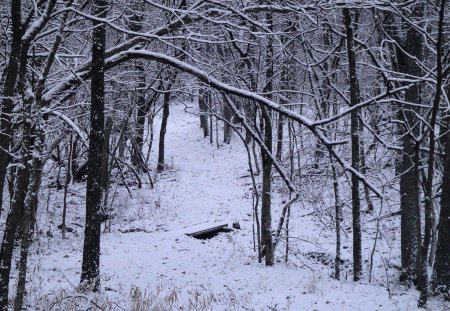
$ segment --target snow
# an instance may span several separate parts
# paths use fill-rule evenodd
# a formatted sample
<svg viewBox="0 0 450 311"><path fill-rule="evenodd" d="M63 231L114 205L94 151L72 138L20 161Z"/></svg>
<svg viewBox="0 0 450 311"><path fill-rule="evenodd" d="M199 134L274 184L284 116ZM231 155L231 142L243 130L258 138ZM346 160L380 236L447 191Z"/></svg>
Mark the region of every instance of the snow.
<svg viewBox="0 0 450 311"><path fill-rule="evenodd" d="M115 200L111 231L102 234L101 247L101 293L82 295L75 290L80 278L83 239L84 205L84 189L82 184L70 184L68 202L68 226L74 229L64 241L56 228L62 217L62 189L50 197L48 211L46 205L48 191L42 191L38 216L39 239L33 244L29 267L28 302L29 310L80 310L96 303L108 310L175 310L247 310L415 310L419 293L391 282L389 287L392 297L388 293L384 277L385 271L378 258L374 267L374 283L351 281L351 270L343 266L342 281L331 279L332 268L304 255L309 252L321 252L334 257L334 235L332 228L325 228L317 219L307 201L312 192L305 186L300 201L292 206L291 233L292 237L290 259L286 264L283 259L284 245L277 247L275 267L267 267L257 261L257 255L253 250L252 225L252 199L251 180L248 176L247 155L240 141L235 137L230 145L221 145L219 150L205 139L200 131L198 117L184 112L184 106L172 106L166 137L166 156L167 170L157 177L154 190L145 186L141 189L133 188L132 199L121 187ZM210 240L198 240L185 235L190 232L225 223L230 224L238 220L242 229L220 234ZM283 198L278 194L273 195L273 229L277 225ZM343 260L350 261L351 233L343 236ZM431 310L446 310L443 301L432 301ZM363 244L364 259L368 258L372 244L367 241ZM378 248L382 248L384 244L380 242ZM366 239L371 236L364 232ZM311 189L317 186L310 183Z"/></svg>

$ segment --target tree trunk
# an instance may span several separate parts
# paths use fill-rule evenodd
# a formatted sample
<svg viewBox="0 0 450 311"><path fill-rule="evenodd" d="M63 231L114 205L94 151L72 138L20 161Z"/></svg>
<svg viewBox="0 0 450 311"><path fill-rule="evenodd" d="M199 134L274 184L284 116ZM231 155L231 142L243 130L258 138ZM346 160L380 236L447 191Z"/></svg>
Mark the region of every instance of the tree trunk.
<svg viewBox="0 0 450 311"><path fill-rule="evenodd" d="M142 60L137 60L134 66L137 74L136 104L137 109L136 124L136 128L133 141L135 143L132 154L132 164L142 171L146 171L146 165L143 164L144 159L142 159L143 146L144 142L144 131L146 116L148 111L145 99L145 88L146 84L145 79L145 70L144 65ZM138 29L135 31L139 31L142 29ZM141 25L140 22L136 24Z"/></svg>
<svg viewBox="0 0 450 311"><path fill-rule="evenodd" d="M366 158L365 149L363 140L362 140L358 143L360 143L360 163L361 165L360 170L363 175L367 175ZM373 212L374 208L372 201L370 197L370 191L369 189L365 184L363 188L364 191L364 195L367 207L367 211L369 212ZM364 132L363 131L363 125L361 121L360 123L360 133Z"/></svg>
<svg viewBox="0 0 450 311"><path fill-rule="evenodd" d="M224 121L224 126L223 131L224 135L223 139L224 143L225 143L229 144L231 140L231 133L232 129L229 123L225 122ZM231 122L232 116L232 112L228 105L224 105L223 107L224 113L224 119L228 121L229 122Z"/></svg>
<svg viewBox="0 0 450 311"><path fill-rule="evenodd" d="M165 162L165 137L168 119L170 111L169 109L171 94L171 89L175 79L177 78L175 73L174 76L169 78L169 80L163 100L163 113L160 132L159 144L158 155L158 159L157 172L159 173L164 170Z"/></svg>
<svg viewBox="0 0 450 311"><path fill-rule="evenodd" d="M353 173L351 177L352 189L352 195L353 239L353 278L355 282L361 279L362 270L361 230L360 207L360 199L359 182L358 177ZM349 62L350 89L350 100L351 106L357 105L359 101L359 88L356 74L356 56L354 48L354 42L351 13L348 9L344 9L343 12L346 31L348 60ZM358 111L354 109L351 113L351 140L352 166L355 170L359 170L360 157L359 153L360 149L359 142L359 124Z"/></svg>
<svg viewBox="0 0 450 311"><path fill-rule="evenodd" d="M76 181L75 180L75 175L78 169L78 138L76 134L73 138L73 140L71 148L71 158L68 160L71 161L70 167L71 169L70 175L71 179L70 182Z"/></svg>
<svg viewBox="0 0 450 311"><path fill-rule="evenodd" d="M450 290L450 213L450 130L450 122L447 121L447 133L445 136L445 148L444 171L442 183L442 192L440 204L441 205L439 218L438 231L438 238L436 252L433 275L433 281L432 286L434 291L442 293L447 295L447 300L450 300L449 292ZM450 92L447 92L448 96L450 96Z"/></svg>
<svg viewBox="0 0 450 311"><path fill-rule="evenodd" d="M281 161L282 157L283 137L283 128L284 122L283 115L281 114L278 115L277 134L277 142L276 157L277 161Z"/></svg>
<svg viewBox="0 0 450 311"><path fill-rule="evenodd" d="M21 28L21 0L11 0L11 12L12 34L10 54L9 60L2 75L1 88L2 86L2 96L0 116L0 216L3 202L3 190L6 176L7 168L11 160L10 156L8 153L11 144L12 136L11 113L14 106L13 97L15 93L15 88L17 80L19 65L19 57L21 53L21 39L23 30Z"/></svg>
<svg viewBox="0 0 450 311"><path fill-rule="evenodd" d="M65 164L65 180L64 184L63 205L63 214L61 227L62 233L62 239L65 239L66 226L67 204L68 185L69 185L71 177L71 160L73 151L72 146L73 148L73 142L72 144L73 136L71 132L70 136L69 143L66 149L66 152L67 160Z"/></svg>
<svg viewBox="0 0 450 311"><path fill-rule="evenodd" d="M401 281L407 284L413 281L416 276L420 264L418 257L419 245L421 245L420 202L419 177L418 165L416 163L419 159L416 151L418 147L413 137L419 135L418 119L415 114L420 112L417 107L406 105L402 105L399 110L398 114L398 118L404 122L407 126L399 126L398 134L402 139L402 152L398 170L400 191L401 228L401 262L403 272L401 276ZM404 51L419 61L423 61L423 39L421 34L413 27L411 27L405 22L407 29L403 29L406 33L406 38L401 39L397 38ZM407 55L398 47L396 51L397 63L394 63L394 68L398 66L398 71L405 74L413 76L422 76L423 72L416 62ZM422 88L419 82L406 89L404 100L408 102L420 104ZM423 3L419 3L414 5L409 17L414 20L422 18L423 12ZM395 27L396 21L389 21ZM393 36L399 36L395 32Z"/></svg>
<svg viewBox="0 0 450 311"><path fill-rule="evenodd" d="M142 151L144 140L144 131L146 115L149 111L145 100L146 76L144 64L144 60L137 59L132 66L135 73L136 84L134 102L137 111L136 116L135 130L133 134L133 147L131 155L132 164L139 170L146 171L146 165L143 165ZM142 31L142 22L143 18L142 14L145 10L145 2L142 0L131 0L131 5L133 12L132 16L130 18L130 22L129 27L131 31L137 33Z"/></svg>
<svg viewBox="0 0 450 311"><path fill-rule="evenodd" d="M207 96L207 90L202 90L199 95L199 101L200 121L200 127L203 129L204 137L207 137L209 133L208 120L207 111L208 113L208 108L206 100Z"/></svg>
<svg viewBox="0 0 450 311"><path fill-rule="evenodd" d="M20 166L17 167L12 205L7 218L0 253L0 311L8 309L9 278L11 270L11 264L15 237L20 223L23 225L22 229L26 229L26 224L22 223L24 208L24 203L28 189L29 179L30 147L32 144L31 106L31 102L32 98L28 97L23 97L24 102L22 110L23 124L23 132L22 136ZM21 89L25 91L25 85Z"/></svg>
<svg viewBox="0 0 450 311"><path fill-rule="evenodd" d="M330 155L332 173L333 177L333 184L335 203L335 223L336 243L335 266L335 272L334 277L338 280L340 280L340 276L341 248L341 241L340 228L342 215L340 195L339 187L339 183L336 170L336 166L333 160Z"/></svg>
<svg viewBox="0 0 450 311"><path fill-rule="evenodd" d="M108 198L110 183L110 159L109 161L110 155L110 138L112 129L113 121L111 117L107 117L104 132L104 140L102 154L101 174L103 199L100 215L103 222L108 216L108 211L106 210L107 206Z"/></svg>
<svg viewBox="0 0 450 311"><path fill-rule="evenodd" d="M34 144L34 150L32 160L32 165L30 169L30 180L27 195L25 201L25 211L23 221L23 233L20 253L19 270L18 281L15 300L14 303L14 311L18 311L22 310L25 293L29 247L31 243L33 233L33 229L36 221L36 215L38 204L38 195L41 183L43 164L41 157L42 155L42 148L44 141L44 136L39 127L34 129L36 136Z"/></svg>
<svg viewBox="0 0 450 311"><path fill-rule="evenodd" d="M262 191L261 214L261 235L262 243L265 249L265 262L267 266L272 266L274 263L274 247L272 239L271 198L271 184L272 158L261 147L262 167L263 172ZM271 99L272 97L273 85L273 54L274 52L272 39L269 35L268 40L266 62L267 69L266 74L266 86L264 90L268 94L267 97ZM267 107L261 105L262 118L262 122L264 134L264 144L268 151L272 152L273 147L272 126L272 121ZM272 30L273 26L273 18L270 12L266 14L266 20L269 25L269 29Z"/></svg>
<svg viewBox="0 0 450 311"><path fill-rule="evenodd" d="M266 266L272 266L274 263L274 250L272 238L272 231L271 224L272 226L271 207L271 183L272 161L271 157L261 149L262 167L263 174L262 177L262 186L261 221L261 238L265 251ZM264 143L267 149L270 151L272 150L272 126L270 116L265 106L261 106L263 116L264 130Z"/></svg>
<svg viewBox="0 0 450 311"><path fill-rule="evenodd" d="M21 221L24 208L23 204L25 199L28 185L29 172L27 155L23 154L21 163L16 172L14 195L12 200L12 204L6 220L6 225L4 231L0 253L0 311L7 311L8 307L9 279L11 268L11 264L15 238L17 230ZM21 142L24 144L29 144L26 142Z"/></svg>
<svg viewBox="0 0 450 311"><path fill-rule="evenodd" d="M83 255L81 277L81 285L83 289L96 291L99 289L100 279L99 263L100 259L100 210L102 202L102 175L97 165L102 162L102 151L104 143L104 70L106 35L106 30L104 24L98 21L93 21L94 27L92 41L92 60L93 74L91 80L91 103L89 144L88 157L88 171L86 195L86 220L84 238ZM102 18L106 17L108 0L94 0L94 15Z"/></svg>
<svg viewBox="0 0 450 311"><path fill-rule="evenodd" d="M420 288L421 293L418 303L419 307L425 307L428 299L428 256L432 233L435 220L434 216L433 197L433 184L434 176L436 136L435 132L437 116L441 99L441 93L444 77L442 60L444 40L443 36L444 26L445 0L441 0L440 6L438 28L438 36L436 49L437 53L436 58L436 89L429 124L429 145L428 172L425 187L425 223L423 244L420 250L420 261L421 265L420 276L421 281Z"/></svg>

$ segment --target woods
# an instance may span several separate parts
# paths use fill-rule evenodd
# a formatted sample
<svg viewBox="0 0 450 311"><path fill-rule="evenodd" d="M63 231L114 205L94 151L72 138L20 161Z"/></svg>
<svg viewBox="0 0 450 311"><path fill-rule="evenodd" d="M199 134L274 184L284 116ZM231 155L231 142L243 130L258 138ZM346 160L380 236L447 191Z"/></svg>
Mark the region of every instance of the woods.
<svg viewBox="0 0 450 311"><path fill-rule="evenodd" d="M214 148L192 150L192 154L202 155L243 146L247 197L252 201L239 207L239 220L249 216L248 230L241 234L254 246L245 246L252 254L251 266L287 266L302 272L306 265L292 264L317 253L314 258L332 256L330 277L383 285L392 297L392 285L419 294L415 302L420 309L429 306L429 300L450 301L450 33L448 1L252 1L216 0L46 1L2 0L0 48L1 90L0 111L0 310L33 310L27 299L32 291L29 258L41 250L41 235L67 244L75 222L82 232L81 263L75 291L81 295L103 294L102 240L119 227L110 222L132 212L134 207L119 203L125 196L134 199L143 191L157 197L164 195L165 179L183 180L176 167L193 163L174 163L174 154L166 151L173 138L167 128L189 126L176 123L178 111L195 116L198 133L186 133ZM304 237L318 227L331 237L327 248ZM162 207L158 199L136 203L146 208ZM312 227L304 227L300 219L307 215ZM304 249L308 243L317 247L311 252ZM226 163L228 159L216 157L213 161Z"/></svg>

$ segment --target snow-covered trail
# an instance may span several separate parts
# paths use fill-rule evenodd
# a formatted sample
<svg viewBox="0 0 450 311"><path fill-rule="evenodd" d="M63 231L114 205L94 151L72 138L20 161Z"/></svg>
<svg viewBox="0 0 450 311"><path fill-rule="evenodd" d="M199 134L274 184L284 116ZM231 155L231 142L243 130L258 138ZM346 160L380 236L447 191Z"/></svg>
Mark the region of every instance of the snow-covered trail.
<svg viewBox="0 0 450 311"><path fill-rule="evenodd" d="M145 186L141 189L133 189L132 199L123 188L114 205L115 212L111 232L102 234L101 249L101 282L102 294L119 306L117 310L129 308L130 294L133 288L139 288L157 300L173 302L174 292L180 304L188 304L198 293L212 304L212 310L414 310L417 298L415 294L398 295L389 301L386 288L373 284L355 284L350 279L339 282L330 278L329 267L308 262L309 269L302 264L303 258L301 254L292 254L293 261L286 264L281 257L281 250L276 254L280 260L272 267L267 267L257 262L257 255L253 250L251 180L248 176L247 155L241 142L235 137L231 145L224 145L219 149L209 144L209 139L204 139L199 126L198 117L184 112L184 105L172 106L166 137L166 162L169 166L166 172L158 176L153 190ZM30 276L34 290L44 295L64 289L70 292L78 283L81 269L82 229L77 227L75 232L62 241L58 236L51 239L41 238L40 252L32 256ZM215 223L229 223L239 221L242 229L220 234L210 240L198 240L184 235ZM292 236L306 236L315 230L311 221L305 218L296 218ZM72 222L83 223L84 206L81 198L72 202L78 204L78 213L70 213ZM274 198L274 227L278 216L277 209L278 201ZM72 189L79 195L85 190Z"/></svg>
<svg viewBox="0 0 450 311"><path fill-rule="evenodd" d="M250 191L248 186L244 185L249 179L238 178L248 173L244 147L238 143L218 149L209 144L209 139L203 139L198 123L197 117L183 112L183 106L174 106L171 111L166 137L167 145L166 156L169 171L158 176L155 190L140 190L140 197L124 203L131 208L131 212L125 212L124 219L120 220L120 232L132 228L144 229L152 233L137 233L107 234L102 237L102 273L113 276L110 281L112 288L118 280L126 280L132 285L144 287L154 287L158 282L171 281L180 286L216 284L218 277L233 266L235 261L248 263L250 259L241 249L252 249L252 236L247 236L248 230L237 231L230 235L220 235L212 240L201 241L186 236L185 233L192 232L209 226L215 223L231 223L236 219L245 227L251 228L251 199L246 198L246 193ZM237 242L234 236L241 236L245 237Z"/></svg>
<svg viewBox="0 0 450 311"><path fill-rule="evenodd" d="M172 170L160 176L153 197L157 204L150 204L138 219L132 223L122 222L128 227L145 228L153 233L133 233L104 235L102 245L102 273L111 278L103 281L105 287L128 287L137 286L151 289L166 283L180 290L180 295L187 296L195 290L206 290L213 293L216 301L213 310L267 310L271 308L277 310L412 310L415 306L415 297L402 298L403 302L397 306L398 301L388 301L385 288L371 285L356 285L349 281L337 282L329 278L328 270L318 266L316 271L290 264L279 262L272 268L257 263L257 255L253 251L250 179L241 177L248 174L247 158L244 146L236 137L231 145L224 145L219 149L209 144L209 139L203 139L197 116L184 113L183 106L174 106L171 112L166 137L167 144L166 159ZM230 223L239 220L242 229L228 234L221 234L209 240L196 240L184 234L214 223ZM278 215L275 211L273 217L275 226ZM306 228L299 224L298 228L304 232ZM131 206L138 206L140 202L132 202ZM277 203L274 199L274 211ZM380 300L378 296L387 297Z"/></svg>
<svg viewBox="0 0 450 311"><path fill-rule="evenodd" d="M170 117L166 137L167 144L166 153L166 162L169 166L169 172L158 177L156 190L161 196L161 206L167 207L168 212L181 216L170 221L169 227L176 228L182 225L188 225L192 222L198 223L215 221L226 222L234 217L242 217L242 213L246 210L251 211L251 202L244 199L247 187L243 184L249 180L238 177L247 174L247 161L245 149L239 141L231 145L226 145L219 149L209 143L209 138L204 138L199 127L198 117L184 112L184 106L174 106Z"/></svg>

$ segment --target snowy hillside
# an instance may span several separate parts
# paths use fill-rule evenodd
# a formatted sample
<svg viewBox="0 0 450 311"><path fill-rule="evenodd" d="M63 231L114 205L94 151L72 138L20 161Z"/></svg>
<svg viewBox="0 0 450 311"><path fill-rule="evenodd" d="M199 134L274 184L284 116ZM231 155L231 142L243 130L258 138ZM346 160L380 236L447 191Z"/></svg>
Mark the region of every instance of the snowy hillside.
<svg viewBox="0 0 450 311"><path fill-rule="evenodd" d="M172 107L167 133L167 153L170 168L157 177L155 189L145 184L142 189L133 189L132 197L122 188L115 202L110 232L103 232L101 240L101 293L85 295L76 292L80 276L84 210L83 202L84 190L80 184L72 184L69 189L68 226L73 229L64 240L56 226L62 217L60 204L61 190L50 197L49 210L40 209L38 216L39 239L33 244L30 262L27 306L32 310L132 310L187 310L415 310L418 293L399 286L397 280L386 281L382 268L376 268L375 282L368 283L367 278L357 284L351 281L351 271L344 272L344 280L338 281L331 279L334 237L332 229L323 226L314 215L312 207L301 200L293 206L291 224L291 252L288 263L284 263L284 245L277 247L275 267L267 267L257 262L257 253L253 251L251 182L249 176L245 149L236 136L230 145L222 145L218 149L202 138L197 116L185 112L183 104ZM242 229L220 234L210 239L200 240L185 235L218 224L231 224L237 221ZM274 203L274 219L278 218L281 197L278 195ZM433 301L433 310L446 310L443 302ZM368 261L372 242L367 243L363 258ZM318 257L310 254L322 254L329 257L328 266ZM347 246L342 257L349 261L351 254ZM351 245L350 237L344 237L343 245ZM386 273L395 275L395 270L389 266ZM45 201L45 190L41 195Z"/></svg>

